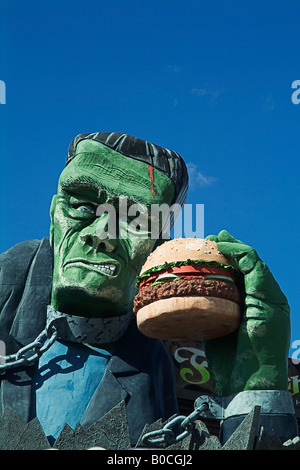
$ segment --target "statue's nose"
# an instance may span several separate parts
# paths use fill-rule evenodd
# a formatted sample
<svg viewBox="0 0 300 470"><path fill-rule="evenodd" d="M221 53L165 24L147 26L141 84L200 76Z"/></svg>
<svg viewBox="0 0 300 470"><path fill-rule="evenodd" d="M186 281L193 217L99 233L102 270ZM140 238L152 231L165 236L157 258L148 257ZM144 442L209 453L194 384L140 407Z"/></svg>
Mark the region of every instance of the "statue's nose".
<svg viewBox="0 0 300 470"><path fill-rule="evenodd" d="M108 214L104 214L95 220L94 223L82 230L82 231L79 237L80 242L84 244L93 247L97 251L103 251L112 252L116 249L118 242L116 235L116 228L113 223L114 221L110 220L110 216Z"/></svg>

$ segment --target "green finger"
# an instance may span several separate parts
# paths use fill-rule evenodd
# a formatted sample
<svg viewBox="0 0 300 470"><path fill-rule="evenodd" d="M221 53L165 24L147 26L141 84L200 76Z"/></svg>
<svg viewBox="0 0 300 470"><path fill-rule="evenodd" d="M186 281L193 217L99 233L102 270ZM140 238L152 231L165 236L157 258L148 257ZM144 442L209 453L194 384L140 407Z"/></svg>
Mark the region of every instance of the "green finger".
<svg viewBox="0 0 300 470"><path fill-rule="evenodd" d="M206 240L215 241L213 242L218 242L218 236L214 235L207 235L209 236L205 237Z"/></svg>
<svg viewBox="0 0 300 470"><path fill-rule="evenodd" d="M278 305L283 310L289 312L289 307L287 299L285 295L282 291L279 285L273 276L266 264L259 260L255 265L254 269L250 273L245 276L245 287L246 293L252 297L257 299L268 303L274 305Z"/></svg>
<svg viewBox="0 0 300 470"><path fill-rule="evenodd" d="M247 245L240 243L219 242L217 245L219 250L226 256L230 257L236 261L240 270L245 274L249 273L254 267L259 258L255 250Z"/></svg>
<svg viewBox="0 0 300 470"><path fill-rule="evenodd" d="M235 239L228 231L224 230L223 230L219 232L218 236L218 240L221 242L242 243L244 243L239 240Z"/></svg>
<svg viewBox="0 0 300 470"><path fill-rule="evenodd" d="M249 253L253 249L247 245L236 242L218 242L218 248L224 255L229 256L235 258L240 258L244 256Z"/></svg>

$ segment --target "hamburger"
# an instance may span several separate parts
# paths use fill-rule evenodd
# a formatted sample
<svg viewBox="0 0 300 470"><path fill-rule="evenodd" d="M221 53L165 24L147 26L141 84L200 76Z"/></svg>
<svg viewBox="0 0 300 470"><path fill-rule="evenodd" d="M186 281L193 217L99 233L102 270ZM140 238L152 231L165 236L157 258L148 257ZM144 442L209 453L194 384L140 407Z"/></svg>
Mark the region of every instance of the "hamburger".
<svg viewBox="0 0 300 470"><path fill-rule="evenodd" d="M215 242L203 239L191 238L177 238L164 243L155 250L147 259L137 279L138 293L135 297L133 311L136 316L138 329L148 337L174 341L193 341L213 339L230 334L237 329L240 323L242 298L240 274L233 260L229 259L219 251Z"/></svg>

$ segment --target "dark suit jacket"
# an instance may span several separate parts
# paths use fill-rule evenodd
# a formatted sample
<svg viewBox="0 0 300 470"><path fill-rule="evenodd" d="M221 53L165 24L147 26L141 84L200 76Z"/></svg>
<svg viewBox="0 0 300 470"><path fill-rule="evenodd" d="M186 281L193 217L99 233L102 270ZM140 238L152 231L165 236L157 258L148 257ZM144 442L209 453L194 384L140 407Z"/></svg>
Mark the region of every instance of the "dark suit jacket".
<svg viewBox="0 0 300 470"><path fill-rule="evenodd" d="M175 392L174 375L172 362L161 341L148 338L139 332L134 320L119 342L115 352L109 362L103 379L92 399L81 421L82 427L87 427L110 410L122 400L125 400L131 443L135 444L146 423L150 424L160 418L164 420L178 412ZM50 302L53 262L53 253L48 238L20 243L0 255L0 340L5 342L7 355L16 352L19 348L32 342L45 327L47 306ZM21 369L8 371L2 378L1 387L1 413L6 405L11 406L26 423L32 415L32 379L36 365Z"/></svg>

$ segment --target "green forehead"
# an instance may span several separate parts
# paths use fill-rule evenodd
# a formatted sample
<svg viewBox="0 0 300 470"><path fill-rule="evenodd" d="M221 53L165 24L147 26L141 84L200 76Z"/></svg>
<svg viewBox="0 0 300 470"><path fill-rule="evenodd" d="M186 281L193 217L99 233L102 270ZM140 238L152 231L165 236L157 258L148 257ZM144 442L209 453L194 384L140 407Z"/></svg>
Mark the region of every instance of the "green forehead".
<svg viewBox="0 0 300 470"><path fill-rule="evenodd" d="M78 143L76 150L75 158L68 164L61 174L58 187L58 192L65 191L75 192L84 190L98 194L104 189L110 194L118 196L123 195L129 198L137 200L145 204L160 203L164 202L171 204L174 196L174 187L172 182L169 177L159 170L153 168L145 163L123 155L98 142L89 140L85 140Z"/></svg>

